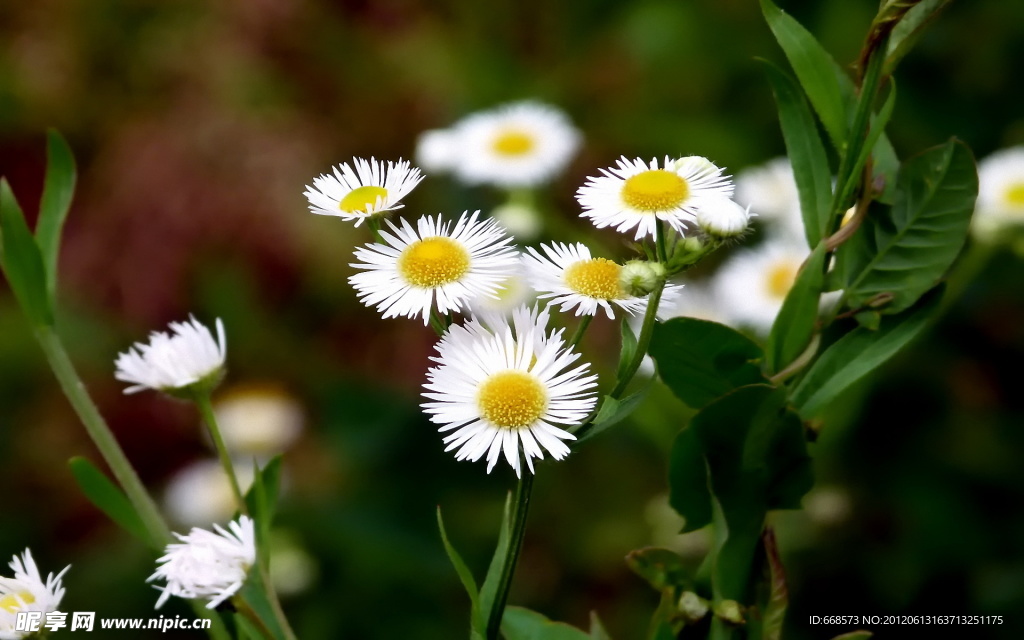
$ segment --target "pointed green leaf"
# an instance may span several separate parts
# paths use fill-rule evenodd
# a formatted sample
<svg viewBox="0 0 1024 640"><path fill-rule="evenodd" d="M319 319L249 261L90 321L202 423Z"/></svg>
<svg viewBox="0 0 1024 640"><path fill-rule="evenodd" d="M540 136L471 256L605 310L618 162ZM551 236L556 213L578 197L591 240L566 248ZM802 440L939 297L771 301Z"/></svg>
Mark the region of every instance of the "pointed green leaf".
<svg viewBox="0 0 1024 640"><path fill-rule="evenodd" d="M769 0L761 0L762 11L769 26L783 50L813 107L837 149L843 149L846 141L847 131L846 105L835 75L836 64L828 52L821 46L810 32Z"/></svg>
<svg viewBox="0 0 1024 640"><path fill-rule="evenodd" d="M21 209L6 179L0 179L0 224L3 255L3 269L11 288L24 312L32 324L39 326L53 325L52 311L47 294L45 272L39 248L27 225Z"/></svg>
<svg viewBox="0 0 1024 640"><path fill-rule="evenodd" d="M936 18L952 0L921 0L906 13L894 28L888 46L888 53L885 65L885 73L891 74L900 60L916 43L920 38L928 24Z"/></svg>
<svg viewBox="0 0 1024 640"><path fill-rule="evenodd" d="M501 632L506 640L592 640L590 635L565 623L553 622L543 615L525 608L511 606L506 608L501 627Z"/></svg>
<svg viewBox="0 0 1024 640"><path fill-rule="evenodd" d="M683 402L694 408L699 408L738 387L766 381L758 363L764 357L761 348L749 339L733 329L718 323L692 318L675 318L655 326L648 353L656 360L661 379Z"/></svg>
<svg viewBox="0 0 1024 640"><path fill-rule="evenodd" d="M590 640L612 640L609 634L604 627L595 610L590 612Z"/></svg>
<svg viewBox="0 0 1024 640"><path fill-rule="evenodd" d="M77 484L91 503L99 509L121 528L149 545L154 546L141 519L124 493L86 458L78 457L69 459L69 466Z"/></svg>
<svg viewBox="0 0 1024 640"><path fill-rule="evenodd" d="M657 591L667 588L686 588L692 585L691 573L682 557L668 549L653 547L646 547L629 552L626 557L626 564L632 571L645 580Z"/></svg>
<svg viewBox="0 0 1024 640"><path fill-rule="evenodd" d="M809 246L817 246L822 238L829 233L832 193L832 174L824 145L819 135L816 123L802 91L792 78L772 63L763 60L768 79L772 87L779 113L779 119L787 151L797 186L804 227ZM753 206L755 212L757 207L755 202Z"/></svg>
<svg viewBox="0 0 1024 640"><path fill-rule="evenodd" d="M939 305L943 288L939 287L928 295L919 306L896 316L887 316L882 319L877 330L858 327L841 338L823 352L792 393L791 402L805 419L810 419L818 415L833 400L852 384L877 368L897 353L925 329Z"/></svg>
<svg viewBox="0 0 1024 640"><path fill-rule="evenodd" d="M252 567L249 572L244 584L235 597L241 598L252 612L260 621L260 625L270 633L268 640L287 640L287 637L278 620L274 608L269 599L258 567ZM266 634L261 632L259 638L266 638Z"/></svg>
<svg viewBox="0 0 1024 640"><path fill-rule="evenodd" d="M475 580L471 572L460 555L448 539L442 518L440 506L437 507L437 519L440 535L447 554L471 602L471 626L473 630L479 631L480 617L479 597Z"/></svg>
<svg viewBox="0 0 1024 640"><path fill-rule="evenodd" d="M789 599L785 572L779 552L774 530L770 527L766 527L763 536L764 547L768 570L768 598L762 614L762 629L761 640L782 640L782 630Z"/></svg>
<svg viewBox="0 0 1024 640"><path fill-rule="evenodd" d="M282 457L278 454L261 470L254 459L253 464L253 482L245 496L245 500L249 513L255 522L255 529L258 544L257 548L266 567L269 560L269 537L279 491Z"/></svg>
<svg viewBox="0 0 1024 640"><path fill-rule="evenodd" d="M879 113L872 118L868 134L863 145L860 149L856 160L851 170L850 180L843 191L847 193L853 193L854 185L861 180L862 171L869 157L873 154L877 156L884 154L885 150L879 150L879 143L893 111L896 97L896 87L895 82L891 80L889 93Z"/></svg>
<svg viewBox="0 0 1024 640"><path fill-rule="evenodd" d="M816 247L799 273L782 306L773 324L766 349L767 367L770 372L777 372L791 363L806 349L814 333L818 315L821 293L824 287L827 246L823 241Z"/></svg>
<svg viewBox="0 0 1024 640"><path fill-rule="evenodd" d="M480 590L479 605L479 630L480 634L486 634L486 626L493 608L502 573L504 561L508 552L510 541L512 522L512 494L510 491L506 497L498 539L487 574Z"/></svg>
<svg viewBox="0 0 1024 640"><path fill-rule="evenodd" d="M621 400L617 400L610 396L605 396L598 413L593 422L593 427L577 440L577 444L587 441L605 431L625 419L640 406L652 387L652 381L648 381L635 393Z"/></svg>
<svg viewBox="0 0 1024 640"><path fill-rule="evenodd" d="M234 622L238 631L238 640L263 640L263 635L256 626L241 614L235 612L234 617Z"/></svg>
<svg viewBox="0 0 1024 640"><path fill-rule="evenodd" d="M57 131L51 129L48 133L48 160L43 192L40 204L40 214L36 229L36 239L41 252L47 278L47 290L52 305L55 297L58 269L58 260L63 226L69 210L75 188L76 176L75 162L71 151L66 142Z"/></svg>
<svg viewBox="0 0 1024 640"><path fill-rule="evenodd" d="M884 313L897 313L910 307L924 293L935 285L952 264L965 242L978 190L978 178L972 153L962 142L952 141L908 160L899 173L897 196L892 207L876 215L869 215L855 234L837 253L837 272L845 290L848 303L853 308L861 307L879 295L891 294L892 302L880 311Z"/></svg>
<svg viewBox="0 0 1024 640"><path fill-rule="evenodd" d="M625 374L635 354L637 347L637 338L624 313L620 321L621 343L621 352L616 374L617 378L621 379Z"/></svg>

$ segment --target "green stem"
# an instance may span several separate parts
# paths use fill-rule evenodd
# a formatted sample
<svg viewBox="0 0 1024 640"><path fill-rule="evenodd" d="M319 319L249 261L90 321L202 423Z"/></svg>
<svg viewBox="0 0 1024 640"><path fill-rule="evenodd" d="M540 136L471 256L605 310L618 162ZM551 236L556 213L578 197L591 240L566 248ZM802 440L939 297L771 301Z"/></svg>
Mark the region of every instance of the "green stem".
<svg viewBox="0 0 1024 640"><path fill-rule="evenodd" d="M248 515L248 510L244 495L239 484L232 460L224 441L213 409L209 392L204 391L196 394L194 401L207 427L216 449L219 460L228 478L238 511L242 514Z"/></svg>
<svg viewBox="0 0 1024 640"><path fill-rule="evenodd" d="M258 568L265 592L274 614L287 640L297 640L297 637L290 625L288 619L283 610L279 597L274 588L269 573L269 567L265 566L264 562L258 560Z"/></svg>
<svg viewBox="0 0 1024 640"><path fill-rule="evenodd" d="M486 630L486 640L498 640L502 620L512 579L521 550L526 528L527 517L534 479L534 474L527 471L523 473L518 483L512 517L509 545L503 561L501 574L492 608L490 612Z"/></svg>
<svg viewBox="0 0 1024 640"><path fill-rule="evenodd" d="M439 337L443 335L447 328L445 320L440 316L436 310L432 310L430 313L429 321L432 328Z"/></svg>
<svg viewBox="0 0 1024 640"><path fill-rule="evenodd" d="M655 225L656 247L656 254L658 262L665 264L667 261L666 240L665 236L664 223L660 218L656 218Z"/></svg>
<svg viewBox="0 0 1024 640"><path fill-rule="evenodd" d="M381 230L381 224L376 214L367 218L367 225L371 231L374 239L377 243L383 244L384 242L380 232Z"/></svg>
<svg viewBox="0 0 1024 640"><path fill-rule="evenodd" d="M583 315L579 322L574 333L567 346L569 347L573 347L578 345L594 317L594 315Z"/></svg>
<svg viewBox="0 0 1024 640"><path fill-rule="evenodd" d="M147 491L86 390L58 336L50 326L36 327L36 337L65 395L78 415L90 437L139 516L149 535L154 546L159 549L171 541L171 534L155 503Z"/></svg>
<svg viewBox="0 0 1024 640"><path fill-rule="evenodd" d="M155 503L145 488L86 389L58 336L50 326L39 326L34 330L37 340L65 395L75 411L93 442L144 525L154 548L161 549L172 540L170 530ZM198 601L192 599L190 603L197 616L213 621L207 634L215 640L231 640L229 635L220 617L207 609Z"/></svg>

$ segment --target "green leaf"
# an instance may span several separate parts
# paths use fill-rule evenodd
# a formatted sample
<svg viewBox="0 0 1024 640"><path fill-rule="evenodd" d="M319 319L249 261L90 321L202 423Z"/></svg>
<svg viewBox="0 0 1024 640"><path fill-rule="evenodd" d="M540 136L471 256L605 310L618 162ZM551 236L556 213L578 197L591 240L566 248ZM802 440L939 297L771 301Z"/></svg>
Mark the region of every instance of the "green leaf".
<svg viewBox="0 0 1024 640"><path fill-rule="evenodd" d="M486 628L494 603L501 578L504 561L507 555L510 542L512 523L511 522L513 493L509 492L506 497L498 539L493 556L483 583L480 590L479 603L479 620L474 622L480 634L486 635Z"/></svg>
<svg viewBox="0 0 1024 640"><path fill-rule="evenodd" d="M791 77L772 63L763 60L768 79L772 87L779 113L779 119L787 151L797 185L804 227L809 246L817 246L822 238L829 233L832 193L832 178L827 154L818 133L817 125L802 91Z"/></svg>
<svg viewBox="0 0 1024 640"><path fill-rule="evenodd" d="M250 570L246 580L236 596L243 600L255 616L259 618L261 624L271 635L270 640L286 640L287 637L278 620L273 606L268 598L267 593L258 568L253 566ZM266 633L260 633L259 638L266 638Z"/></svg>
<svg viewBox="0 0 1024 640"><path fill-rule="evenodd" d="M818 244L797 276L773 324L766 348L767 369L771 372L777 372L791 363L806 349L813 336L818 316L820 295L824 287L825 261L827 254L826 242Z"/></svg>
<svg viewBox="0 0 1024 640"><path fill-rule="evenodd" d="M924 330L939 305L943 287L938 287L917 307L902 314L883 317L877 330L858 327L845 335L825 350L793 391L791 401L804 419L811 419L820 413L834 399L852 384L877 368L897 353Z"/></svg>
<svg viewBox="0 0 1024 640"><path fill-rule="evenodd" d="M689 437L689 446L699 446L707 471L704 481L710 492L711 520L715 522L716 542L711 568L716 601L727 599L744 601L766 512L772 509L798 508L800 499L812 486L812 472L801 420L786 408L786 391L766 385L749 385L736 390L708 405L697 414L679 438ZM699 495L701 488L676 486L680 477L694 483L697 473L683 474L673 467L679 462L677 447L683 446L677 437L670 463L670 499L679 494Z"/></svg>
<svg viewBox="0 0 1024 640"><path fill-rule="evenodd" d="M91 503L99 509L121 528L151 546L161 547L150 538L141 519L124 493L86 458L74 457L69 460L69 466L77 484Z"/></svg>
<svg viewBox="0 0 1024 640"><path fill-rule="evenodd" d="M870 155L880 153L877 147L886 126L891 117L895 102L896 94L896 88L895 81L890 81L890 90L882 107L878 114L872 118L868 134L851 171L850 181L855 182L860 181L862 171Z"/></svg>
<svg viewBox="0 0 1024 640"><path fill-rule="evenodd" d="M8 281L24 313L33 324L39 326L53 325L52 311L47 294L45 272L39 248L27 225L19 205L6 179L0 179L0 223L3 260L2 266Z"/></svg>
<svg viewBox="0 0 1024 640"><path fill-rule="evenodd" d="M612 640L612 639L595 611L591 611L590 618L590 640Z"/></svg>
<svg viewBox="0 0 1024 640"><path fill-rule="evenodd" d="M66 142L57 131L51 129L48 133L48 160L43 193L41 198L39 219L36 228L36 239L41 252L47 278L47 290L52 306L55 299L58 269L58 260L63 226L68 213L74 192L76 179L76 168L72 153Z"/></svg>
<svg viewBox="0 0 1024 640"><path fill-rule="evenodd" d="M616 399L610 396L605 396L596 417L593 422L594 426L578 439L577 444L584 442L605 431L625 419L640 406L652 387L652 383L649 381L635 393L621 400Z"/></svg>
<svg viewBox="0 0 1024 640"><path fill-rule="evenodd" d="M501 630L505 640L592 640L592 636L572 626L558 622L553 622L543 615L525 608L511 606L506 608L502 621Z"/></svg>
<svg viewBox="0 0 1024 640"><path fill-rule="evenodd" d="M674 510L685 519L682 532L690 532L701 528L712 522L712 499L707 478L707 471L701 439L691 422L683 428L674 440L669 459L669 501Z"/></svg>
<svg viewBox="0 0 1024 640"><path fill-rule="evenodd" d="M655 325L649 351L657 363L661 379L683 402L694 408L700 408L719 397L740 386L766 381L758 363L764 357L761 348L742 334L722 324L694 318L676 318Z"/></svg>
<svg viewBox="0 0 1024 640"><path fill-rule="evenodd" d="M859 312L854 315L854 318L858 323L861 326L872 331L876 331L880 328L881 320L881 315L879 312L872 310L865 310Z"/></svg>
<svg viewBox="0 0 1024 640"><path fill-rule="evenodd" d="M763 536L764 547L768 570L768 598L762 614L762 633L759 640L782 640L782 629L789 600L784 567L780 558L774 530L770 527L766 527Z"/></svg>
<svg viewBox="0 0 1024 640"><path fill-rule="evenodd" d="M632 571L645 580L656 590L679 587L684 588L692 585L691 573L688 569L683 558L673 551L664 548L647 547L629 552L626 557L626 564Z"/></svg>
<svg viewBox="0 0 1024 640"><path fill-rule="evenodd" d="M635 354L638 345L637 338L624 313L620 321L621 343L621 352L616 374L617 379L621 379L625 374Z"/></svg>
<svg viewBox="0 0 1024 640"><path fill-rule="evenodd" d="M886 214L869 215L854 235L837 253L837 274L846 292L847 301L852 308L862 307L879 295L891 294L892 300L882 313L897 313L910 307L921 295L934 286L950 267L965 242L977 194L978 180L973 157L967 146L955 139L908 160L899 173L896 201Z"/></svg>
<svg viewBox="0 0 1024 640"><path fill-rule="evenodd" d="M874 636L873 632L862 630L857 630L836 636L833 640L867 640Z"/></svg>
<svg viewBox="0 0 1024 640"><path fill-rule="evenodd" d="M282 459L282 455L278 455L269 461L262 470L253 460L253 483L245 495L245 499L248 511L255 521L257 538L257 548L265 565L269 567L269 540L271 527L276 508L276 504L279 493Z"/></svg>
<svg viewBox="0 0 1024 640"><path fill-rule="evenodd" d="M894 28L888 46L887 57L884 69L885 74L891 74L900 60L917 42L928 24L937 17L942 10L949 4L951 0L921 0L907 12Z"/></svg>
<svg viewBox="0 0 1024 640"><path fill-rule="evenodd" d="M234 617L234 621L238 631L238 640L263 640L263 635L256 626L240 613L235 613Z"/></svg>
<svg viewBox="0 0 1024 640"><path fill-rule="evenodd" d="M475 580L471 572L460 555L448 539L442 517L440 506L437 507L437 519L440 535L447 554L471 602L471 626L473 630L479 632L480 626L480 614L479 597ZM503 535L507 535L503 527ZM482 623L486 625L486 617Z"/></svg>
<svg viewBox="0 0 1024 640"><path fill-rule="evenodd" d="M846 104L835 74L836 64L830 55L817 41L811 33L790 16L780 9L770 0L761 0L762 11L769 26L785 54L824 127L837 149L843 149L846 141L847 125Z"/></svg>

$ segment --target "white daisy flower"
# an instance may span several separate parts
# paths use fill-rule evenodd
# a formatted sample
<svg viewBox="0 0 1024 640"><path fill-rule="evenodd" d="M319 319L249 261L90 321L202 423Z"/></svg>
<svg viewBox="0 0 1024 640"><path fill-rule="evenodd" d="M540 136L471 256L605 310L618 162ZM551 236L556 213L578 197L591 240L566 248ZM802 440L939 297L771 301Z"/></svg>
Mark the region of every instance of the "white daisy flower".
<svg viewBox="0 0 1024 640"><path fill-rule="evenodd" d="M151 333L148 344L136 343L125 352L119 354L115 362L117 379L134 384L123 392L130 394L149 388L169 393L185 390L198 384L215 385L223 373L226 354L226 339L223 325L220 319L216 319L217 338L216 342L209 329L190 316L189 322L173 322L169 325L170 333L160 332Z"/></svg>
<svg viewBox="0 0 1024 640"><path fill-rule="evenodd" d="M354 169L346 162L333 168L333 174L324 174L313 180L313 187L307 186L304 193L309 201L310 211L315 214L337 216L354 222L357 227L365 220L376 214L401 208L400 201L423 179L419 169L412 167L408 161L388 162L353 158Z"/></svg>
<svg viewBox="0 0 1024 640"><path fill-rule="evenodd" d="M979 192L973 222L973 231L983 238L991 240L1001 231L1011 227L1024 228L1024 145L997 151L978 163L979 180Z"/></svg>
<svg viewBox="0 0 1024 640"><path fill-rule="evenodd" d="M801 266L811 252L804 243L793 242L786 238L779 238L765 243L755 248L737 252L716 271L712 285L712 291L720 312L727 320L729 324L748 327L762 334L768 333L788 293L792 287Z"/></svg>
<svg viewBox="0 0 1024 640"><path fill-rule="evenodd" d="M741 235L748 229L751 216L750 210L738 204L727 198L709 198L704 205L697 212L696 218L698 226L709 236L721 240L735 238Z"/></svg>
<svg viewBox="0 0 1024 640"><path fill-rule="evenodd" d="M416 162L426 173L445 173L452 170L460 152L455 132L450 129L435 129L422 132L417 140L415 155Z"/></svg>
<svg viewBox="0 0 1024 640"><path fill-rule="evenodd" d="M581 356L565 343L562 330L547 332L548 312L522 307L514 313L511 321L498 317L469 320L466 324L451 326L436 346L437 356L430 358L438 364L428 371L422 407L441 432L452 432L444 438L447 452L456 449L456 460L478 460L486 454L488 474L502 454L520 477L520 448L523 452L528 470L533 473L533 458L543 459L545 450L558 461L570 452L564 441L576 438L563 428L580 424L595 407L596 375L588 375L589 363L570 368Z"/></svg>
<svg viewBox="0 0 1024 640"><path fill-rule="evenodd" d="M159 567L146 581L162 580L167 583L162 587L156 587L163 592L154 607L159 608L172 596L190 599L208 599L207 609L213 609L239 591L243 585L249 570L256 563L256 550L254 524L252 519L244 515L229 524L228 531L216 524L213 532L194 527L188 535L174 534L181 542L168 544L162 557L157 560Z"/></svg>
<svg viewBox="0 0 1024 640"><path fill-rule="evenodd" d="M412 318L422 315L425 326L429 321L431 309L435 304L439 312L460 311L471 298L483 295L497 298L500 282L513 272L518 255L514 248L507 246L512 240L494 220L478 222L479 210L471 215L466 211L452 229L451 222L443 222L440 216L419 218L416 229L403 219L400 227L388 221L392 233L382 230L380 234L386 244L370 244L356 250L355 256L360 262L349 265L363 271L348 278L363 303L377 308L385 318L401 316Z"/></svg>
<svg viewBox="0 0 1024 640"><path fill-rule="evenodd" d="M550 299L550 305L560 305L561 312L576 309L575 316L596 315L602 307L609 318L614 318L613 304L630 314L643 313L647 304L647 296L641 297L630 294L623 286L623 267L612 260L592 257L589 248L580 243L568 245L561 243L541 244L545 256L530 246L523 258L531 284L540 293L539 300ZM676 286L667 285L662 297L674 298Z"/></svg>
<svg viewBox="0 0 1024 640"><path fill-rule="evenodd" d="M27 637L35 632L16 630L18 614L26 612L40 612L45 619L46 614L57 609L65 592L61 580L70 567L66 567L57 575L50 573L44 582L30 551L26 549L20 557L14 556L9 565L14 574L11 578L0 576L0 640L15 640Z"/></svg>
<svg viewBox="0 0 1024 640"><path fill-rule="evenodd" d="M597 228L613 227L621 233L636 228L635 239L655 236L656 219L664 220L682 236L696 221L696 215L711 197L731 197L733 189L731 178L723 174L721 169L703 157L691 156L673 160L667 157L660 168L655 158L648 164L638 158L631 161L624 156L617 161L617 167L601 170L602 176L588 178L586 184L578 189L577 199L584 210L581 216L590 218Z"/></svg>
<svg viewBox="0 0 1024 640"><path fill-rule="evenodd" d="M453 170L456 177L467 184L490 184L504 188L532 187L548 182L568 165L580 145L580 135L562 111L538 102L525 101L506 105L491 110L472 114L453 126L459 151Z"/></svg>

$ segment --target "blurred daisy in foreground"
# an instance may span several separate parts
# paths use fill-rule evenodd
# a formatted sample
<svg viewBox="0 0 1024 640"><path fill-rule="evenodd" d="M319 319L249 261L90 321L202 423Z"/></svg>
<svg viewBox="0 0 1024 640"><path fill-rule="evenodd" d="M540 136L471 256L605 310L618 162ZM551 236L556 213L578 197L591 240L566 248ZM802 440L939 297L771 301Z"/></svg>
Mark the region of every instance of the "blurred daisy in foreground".
<svg viewBox="0 0 1024 640"><path fill-rule="evenodd" d="M292 445L302 432L304 423L304 413L302 405L292 396L273 386L234 387L217 398L213 408L227 449L234 455L253 456L264 459L282 452Z"/></svg>
<svg viewBox="0 0 1024 640"><path fill-rule="evenodd" d="M316 580L319 572L317 561L304 547L296 534L285 530L273 530L270 539L270 578L276 592L283 597L296 596L308 590Z"/></svg>
<svg viewBox="0 0 1024 640"><path fill-rule="evenodd" d="M1018 146L996 152L979 162L978 166L979 178L979 190L972 228L975 234L988 241L995 240L998 233L1009 228L1024 228L1024 146Z"/></svg>
<svg viewBox="0 0 1024 640"><path fill-rule="evenodd" d="M577 200L584 210L582 216L591 219L597 228L613 227L621 233L636 229L635 238L654 237L657 218L665 221L682 236L695 225L697 213L712 198L731 198L733 190L732 180L718 167L703 157L691 156L673 160L667 156L660 167L656 158L647 163L638 158L631 161L624 156L618 160L616 168L602 169L600 177L589 177L585 185L577 190Z"/></svg>
<svg viewBox="0 0 1024 640"><path fill-rule="evenodd" d="M400 208L405 205L398 203L423 179L419 169L412 167L408 161L388 162L353 158L354 169L347 162L333 167L333 173L314 178L313 187L307 186L304 193L309 201L310 211L315 214L336 216L354 222L357 227L366 219L376 214Z"/></svg>
<svg viewBox="0 0 1024 640"><path fill-rule="evenodd" d="M589 375L587 363L573 366L581 355L565 344L561 330L547 332L549 313L520 307L509 321L499 318L488 319L486 326L478 319L450 327L436 346L437 355L430 358L438 364L428 371L422 407L441 432L451 432L444 439L447 451L456 450L456 460L477 460L486 455L488 474L502 453L517 475L521 477L520 448L529 471L533 472L533 458L543 459L545 449L556 461L564 458L570 451L563 441L576 439L563 428L579 425L596 405L596 375Z"/></svg>
<svg viewBox="0 0 1024 640"><path fill-rule="evenodd" d="M580 243L569 245L561 243L541 244L545 256L530 246L523 258L532 285L539 293L538 299L551 299L551 304L560 305L562 311L575 310L575 315L597 315L602 307L609 318L614 318L613 304L633 315L646 309L647 297L635 296L623 287L623 266L609 259L592 257L588 247ZM671 284L664 289L663 297L674 298L677 287Z"/></svg>
<svg viewBox="0 0 1024 640"><path fill-rule="evenodd" d="M156 572L146 581L163 580L166 584L158 589L162 592L155 606L159 608L172 596L190 599L208 599L207 609L213 609L239 591L256 559L255 533L252 519L242 515L238 520L230 523L227 530L215 524L213 531L193 527L188 535L174 534L181 542L168 544L162 557L157 560L158 566Z"/></svg>
<svg viewBox="0 0 1024 640"><path fill-rule="evenodd" d="M434 305L441 314L462 310L470 298L482 295L496 297L500 283L514 267L518 255L514 248L507 246L512 240L494 220L478 222L479 210L471 215L465 212L452 229L451 222L443 222L440 216L419 218L416 229L403 219L400 227L388 221L391 231L382 230L380 234L386 244L370 244L356 250L355 256L360 262L349 265L363 271L350 277L349 282L357 291L360 299L366 306L375 306L384 318L402 316L411 318L422 316L425 326L429 321L431 309Z"/></svg>
<svg viewBox="0 0 1024 640"><path fill-rule="evenodd" d="M468 184L489 184L506 188L533 187L548 182L565 168L575 154L580 144L580 136L564 113L550 106L534 101L523 101L472 114L456 124L452 130L458 151L453 167L455 177Z"/></svg>
<svg viewBox="0 0 1024 640"><path fill-rule="evenodd" d="M44 581L32 556L27 548L21 556L14 556L9 565L13 573L13 577L0 577L0 639L15 639L28 637L30 632L16 630L18 613L39 612L45 618L46 614L57 609L65 592L61 582L64 575L71 566L66 567L55 577L51 572Z"/></svg>
<svg viewBox="0 0 1024 640"><path fill-rule="evenodd" d="M215 522L226 520L233 515L237 507L228 477L218 459L202 459L194 462L177 471L172 477L164 493L163 505L170 519L179 525L190 526L208 526ZM237 461L234 467L241 490L245 493L252 484L253 478L252 462Z"/></svg>
<svg viewBox="0 0 1024 640"><path fill-rule="evenodd" d="M739 251L720 267L714 277L712 291L722 314L731 325L746 326L762 334L768 333L785 298L792 287L801 266L810 253L806 245L786 240L766 242L756 248Z"/></svg>
<svg viewBox="0 0 1024 640"><path fill-rule="evenodd" d="M170 332L151 332L149 344L136 343L126 352L120 353L115 362L117 379L134 384L123 392L129 394L146 389L152 389L169 393L185 391L193 387L214 387L223 374L226 352L226 339L223 325L219 318L216 322L217 340L214 339L209 329L191 316L189 322L172 322L169 326Z"/></svg>
<svg viewBox="0 0 1024 640"><path fill-rule="evenodd" d="M496 297L482 295L472 298L469 303L470 310L475 314L487 313L505 316L510 316L516 308L532 303L536 298L536 293L530 285L526 275L525 268L520 260L514 265L509 268L508 272L497 284Z"/></svg>
<svg viewBox="0 0 1024 640"><path fill-rule="evenodd" d="M755 213L760 219L765 221L777 232L791 234L798 239L804 237L803 224L798 191L791 163L787 157L777 157L763 164L742 170L736 177L735 192L735 200Z"/></svg>

